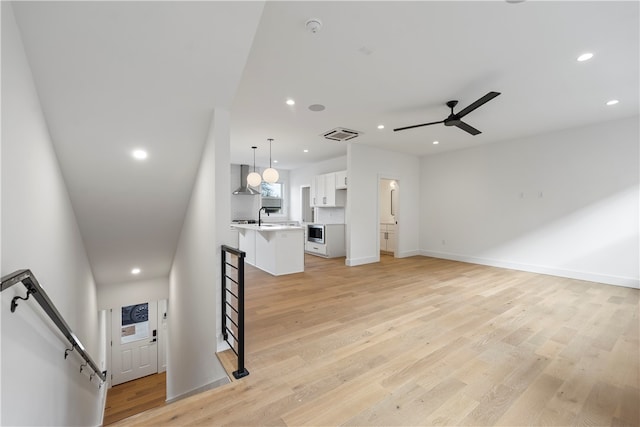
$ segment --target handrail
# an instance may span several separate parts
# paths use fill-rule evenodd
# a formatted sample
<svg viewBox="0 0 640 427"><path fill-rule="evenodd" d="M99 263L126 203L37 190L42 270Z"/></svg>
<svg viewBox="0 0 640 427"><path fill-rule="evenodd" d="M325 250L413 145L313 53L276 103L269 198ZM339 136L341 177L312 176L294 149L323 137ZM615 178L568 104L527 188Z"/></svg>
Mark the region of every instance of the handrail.
<svg viewBox="0 0 640 427"><path fill-rule="evenodd" d="M107 379L107 371L100 371L96 364L86 351L78 338L73 332L39 283L31 271L27 269L22 269L2 277L0 291L3 291L18 283L22 283L27 290L26 298L16 296L12 299L11 306L11 312L14 313L18 305L18 300L28 300L31 294L46 313L71 344L71 348L65 350L64 358L66 359L69 353L75 350L83 358L86 363L82 364L79 371L82 372L83 367L88 365L103 382ZM95 375L91 373L90 380Z"/></svg>
<svg viewBox="0 0 640 427"><path fill-rule="evenodd" d="M235 248L225 245L221 245L222 282L222 325L223 338L229 345L232 351L236 354L238 362L238 369L232 373L237 380L250 374L244 365L244 260L246 253ZM226 256L227 252L236 256L238 261L236 265L229 263ZM227 288L227 279L238 286L236 294ZM227 274L227 266L237 271L237 278L235 279ZM236 327L236 335L227 325L227 320ZM227 297L227 293L231 296L231 300L235 299L238 304L234 307ZM236 344L237 348L229 341L229 336L231 336ZM236 321L232 318L231 313L228 308L236 315Z"/></svg>

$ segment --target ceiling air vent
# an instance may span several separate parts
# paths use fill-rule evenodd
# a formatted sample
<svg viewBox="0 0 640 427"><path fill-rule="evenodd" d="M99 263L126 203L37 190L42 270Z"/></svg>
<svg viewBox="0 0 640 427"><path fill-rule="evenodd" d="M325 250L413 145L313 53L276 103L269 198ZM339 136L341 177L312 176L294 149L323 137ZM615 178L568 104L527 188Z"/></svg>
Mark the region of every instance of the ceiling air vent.
<svg viewBox="0 0 640 427"><path fill-rule="evenodd" d="M355 138L361 134L361 132L344 128L336 128L322 134L323 137L330 140L339 141L346 141Z"/></svg>

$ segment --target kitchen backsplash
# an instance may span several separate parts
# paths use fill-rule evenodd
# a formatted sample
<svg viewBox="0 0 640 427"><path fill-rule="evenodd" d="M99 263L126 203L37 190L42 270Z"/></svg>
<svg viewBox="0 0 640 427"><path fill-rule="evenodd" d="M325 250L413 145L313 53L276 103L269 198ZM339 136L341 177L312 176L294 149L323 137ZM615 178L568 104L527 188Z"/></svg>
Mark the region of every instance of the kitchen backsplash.
<svg viewBox="0 0 640 427"><path fill-rule="evenodd" d="M345 224L345 209L341 207L330 208L326 207L319 207L315 209L315 218L314 222L318 223L329 224Z"/></svg>
<svg viewBox="0 0 640 427"><path fill-rule="evenodd" d="M260 206L260 196L235 195L231 197L231 219L257 219L258 215L258 210Z"/></svg>

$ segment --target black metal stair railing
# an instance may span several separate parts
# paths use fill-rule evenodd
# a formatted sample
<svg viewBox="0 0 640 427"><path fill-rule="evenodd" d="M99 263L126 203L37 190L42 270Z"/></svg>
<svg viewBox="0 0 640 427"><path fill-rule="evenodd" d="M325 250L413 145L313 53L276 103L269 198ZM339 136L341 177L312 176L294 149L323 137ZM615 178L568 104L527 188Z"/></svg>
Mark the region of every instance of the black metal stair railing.
<svg viewBox="0 0 640 427"><path fill-rule="evenodd" d="M27 290L26 297L15 296L11 302L11 313L15 312L19 300L27 300L32 296L71 344L71 348L66 349L64 353L64 359L68 357L69 353L75 351L84 359L85 363L80 366L80 373L87 364L94 372L89 378L91 382L94 375L101 379L100 386L106 381L107 375L107 371L100 371L96 364L86 351L78 338L73 332L30 270L26 269L16 271L1 278L0 291L3 291L21 282Z"/></svg>
<svg viewBox="0 0 640 427"><path fill-rule="evenodd" d="M229 345L231 349L237 356L237 370L232 373L237 380L250 374L244 365L244 354L245 350L244 333L244 262L246 253L237 249L222 244L221 251L222 281L222 328L223 338Z"/></svg>

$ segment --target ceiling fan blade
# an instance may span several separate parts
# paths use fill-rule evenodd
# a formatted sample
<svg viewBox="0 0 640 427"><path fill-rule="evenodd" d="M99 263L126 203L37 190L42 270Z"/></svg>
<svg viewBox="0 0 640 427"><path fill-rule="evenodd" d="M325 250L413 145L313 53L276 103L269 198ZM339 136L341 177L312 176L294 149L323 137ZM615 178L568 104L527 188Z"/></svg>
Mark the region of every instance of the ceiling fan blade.
<svg viewBox="0 0 640 427"><path fill-rule="evenodd" d="M439 121L421 124L415 125L400 128L392 129L395 131L399 131L413 128L431 125L435 124L444 123L444 120L440 121Z"/></svg>
<svg viewBox="0 0 640 427"><path fill-rule="evenodd" d="M474 102L457 113L456 115L459 119L463 117L469 113L474 110L501 94L498 92L490 92L485 95Z"/></svg>
<svg viewBox="0 0 640 427"><path fill-rule="evenodd" d="M471 126L466 123L459 120L453 125L471 134L472 135L476 135L482 133L479 130Z"/></svg>

